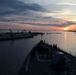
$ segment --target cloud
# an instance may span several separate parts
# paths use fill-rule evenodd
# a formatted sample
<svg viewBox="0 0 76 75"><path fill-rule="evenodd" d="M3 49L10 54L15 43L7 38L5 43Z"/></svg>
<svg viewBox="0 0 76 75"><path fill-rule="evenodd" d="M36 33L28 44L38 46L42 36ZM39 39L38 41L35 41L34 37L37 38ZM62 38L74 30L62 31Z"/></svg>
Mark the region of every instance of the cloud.
<svg viewBox="0 0 76 75"><path fill-rule="evenodd" d="M8 19L4 18L0 18L0 21L3 22L7 22L16 23L20 25L20 24L23 25L21 24L26 25L40 26L51 26L60 27L64 27L76 24L76 23L75 23L71 21L66 21L61 19L50 17L44 17L40 16L28 17L24 16L26 17L21 16L23 17L20 16L13 18L10 19L9 17Z"/></svg>
<svg viewBox="0 0 76 75"><path fill-rule="evenodd" d="M61 15L59 14L64 15L72 12L64 10L65 7L67 7L66 5L64 8L64 4L60 4L62 5L56 3L54 4L49 5L51 6L47 6L47 10L42 7L44 6L38 5L40 4L28 2L28 0L23 0L25 1L19 0L0 0L0 22L5 22L5 23L7 22L11 23L9 22L14 23L21 24L22 26L22 24L26 25L41 26L50 26L63 27L76 24L76 23L75 23L71 21L63 21L63 20L58 18L54 18L55 16L54 17L55 13L57 16L58 14ZM50 16L46 17L46 16L50 14L48 14L49 12L52 13L54 13L54 16L53 14L51 18L51 16L49 17Z"/></svg>
<svg viewBox="0 0 76 75"><path fill-rule="evenodd" d="M61 5L72 6L76 6L76 4L74 3L57 3L57 5Z"/></svg>
<svg viewBox="0 0 76 75"><path fill-rule="evenodd" d="M23 2L18 0L0 0L0 16L14 15L18 15L19 13L19 15L23 14L27 14L25 15L29 14L29 11L35 11L40 12L44 12L45 10L43 7L38 4L34 3L28 3L27 0L26 1L26 3Z"/></svg>
<svg viewBox="0 0 76 75"><path fill-rule="evenodd" d="M66 27L67 26L76 24L76 23L69 21L67 22L66 20L66 22L58 24L56 23L37 23L33 22L35 23L29 22L20 22L20 24L25 24L26 25L27 24L40 26L51 26L62 27Z"/></svg>

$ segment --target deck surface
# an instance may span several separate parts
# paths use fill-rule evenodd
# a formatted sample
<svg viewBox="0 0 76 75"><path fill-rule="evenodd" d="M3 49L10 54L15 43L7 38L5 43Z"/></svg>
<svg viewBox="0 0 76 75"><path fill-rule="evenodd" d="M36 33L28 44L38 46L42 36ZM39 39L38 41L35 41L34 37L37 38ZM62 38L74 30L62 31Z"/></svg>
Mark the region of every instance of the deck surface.
<svg viewBox="0 0 76 75"><path fill-rule="evenodd" d="M46 52L42 53L40 53L36 51L34 52L32 57L31 59L31 55L28 56L28 60L27 58L25 62L24 60L24 64L22 66L18 75L76 75L76 57L73 56L61 50L57 50L63 52L68 59L69 61L67 65L68 66L68 70L66 71L57 71L57 70L53 68L51 63L52 59L47 58ZM52 47L49 48L54 49ZM27 61L27 62L26 63L26 61Z"/></svg>

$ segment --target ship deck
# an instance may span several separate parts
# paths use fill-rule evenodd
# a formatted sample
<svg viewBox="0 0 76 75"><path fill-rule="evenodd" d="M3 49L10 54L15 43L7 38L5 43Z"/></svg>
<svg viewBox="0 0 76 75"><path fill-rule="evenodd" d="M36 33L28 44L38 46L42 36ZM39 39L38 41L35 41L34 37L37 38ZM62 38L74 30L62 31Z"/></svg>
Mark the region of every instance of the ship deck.
<svg viewBox="0 0 76 75"><path fill-rule="evenodd" d="M46 51L42 52L40 52L37 50L32 50L27 58L24 62L22 66L19 71L19 74L17 75L76 75L76 57L73 56L59 49L57 50L60 51L64 53L68 60L69 61L67 65L68 67L68 69L64 71L60 71L54 68L51 63L52 61L52 59L47 57ZM53 46L51 46L50 49L53 49ZM45 44L46 48L48 45Z"/></svg>

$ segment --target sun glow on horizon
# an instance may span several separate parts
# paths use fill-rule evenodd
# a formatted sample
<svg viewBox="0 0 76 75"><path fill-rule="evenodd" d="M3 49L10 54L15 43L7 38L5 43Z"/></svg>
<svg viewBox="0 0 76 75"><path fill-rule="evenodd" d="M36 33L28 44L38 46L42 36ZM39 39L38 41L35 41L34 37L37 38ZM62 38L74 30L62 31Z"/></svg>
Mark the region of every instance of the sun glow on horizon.
<svg viewBox="0 0 76 75"><path fill-rule="evenodd" d="M64 28L62 29L66 31L68 30L68 27L66 27Z"/></svg>

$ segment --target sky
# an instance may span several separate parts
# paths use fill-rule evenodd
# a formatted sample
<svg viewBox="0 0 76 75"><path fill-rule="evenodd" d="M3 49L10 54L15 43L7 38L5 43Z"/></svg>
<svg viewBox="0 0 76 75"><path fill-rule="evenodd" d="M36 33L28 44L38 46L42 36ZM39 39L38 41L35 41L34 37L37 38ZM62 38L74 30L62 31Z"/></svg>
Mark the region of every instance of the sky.
<svg viewBox="0 0 76 75"><path fill-rule="evenodd" d="M76 30L76 0L0 0L0 29L19 29L34 30L65 30L63 29L72 30Z"/></svg>

